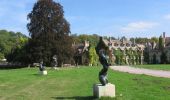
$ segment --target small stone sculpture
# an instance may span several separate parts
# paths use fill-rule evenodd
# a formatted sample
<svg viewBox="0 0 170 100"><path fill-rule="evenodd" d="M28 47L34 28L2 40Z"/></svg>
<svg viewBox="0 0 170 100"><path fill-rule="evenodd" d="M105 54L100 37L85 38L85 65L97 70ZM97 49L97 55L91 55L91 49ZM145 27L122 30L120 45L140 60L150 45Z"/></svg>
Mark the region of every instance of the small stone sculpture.
<svg viewBox="0 0 170 100"><path fill-rule="evenodd" d="M58 63L57 60L57 56L55 54L53 57L53 67L57 67Z"/></svg>
<svg viewBox="0 0 170 100"><path fill-rule="evenodd" d="M41 62L39 64L39 69L40 71L44 71L45 70L45 66L43 66L43 60L41 60Z"/></svg>

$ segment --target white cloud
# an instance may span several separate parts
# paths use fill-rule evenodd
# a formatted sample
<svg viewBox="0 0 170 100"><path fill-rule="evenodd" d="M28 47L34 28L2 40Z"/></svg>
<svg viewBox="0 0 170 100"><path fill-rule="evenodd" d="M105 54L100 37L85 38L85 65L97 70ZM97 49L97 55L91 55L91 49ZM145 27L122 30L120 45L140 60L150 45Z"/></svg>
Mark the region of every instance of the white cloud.
<svg viewBox="0 0 170 100"><path fill-rule="evenodd" d="M170 14L168 14L164 16L165 19L170 20Z"/></svg>
<svg viewBox="0 0 170 100"><path fill-rule="evenodd" d="M146 31L153 28L159 24L154 22L138 21L140 22L134 22L130 23L126 26L121 28L121 30L120 28L121 32L127 33L132 32L141 32Z"/></svg>

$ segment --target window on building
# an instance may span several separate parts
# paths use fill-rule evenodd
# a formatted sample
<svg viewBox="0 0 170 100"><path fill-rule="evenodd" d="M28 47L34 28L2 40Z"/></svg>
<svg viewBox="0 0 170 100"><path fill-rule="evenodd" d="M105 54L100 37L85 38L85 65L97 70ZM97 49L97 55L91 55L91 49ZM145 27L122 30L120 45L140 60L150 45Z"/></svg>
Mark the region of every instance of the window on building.
<svg viewBox="0 0 170 100"><path fill-rule="evenodd" d="M120 46L123 47L124 45L122 42Z"/></svg>
<svg viewBox="0 0 170 100"><path fill-rule="evenodd" d="M131 45L128 43L126 43L126 46L129 47Z"/></svg>
<svg viewBox="0 0 170 100"><path fill-rule="evenodd" d="M118 46L118 44L116 43L114 43L114 46Z"/></svg>

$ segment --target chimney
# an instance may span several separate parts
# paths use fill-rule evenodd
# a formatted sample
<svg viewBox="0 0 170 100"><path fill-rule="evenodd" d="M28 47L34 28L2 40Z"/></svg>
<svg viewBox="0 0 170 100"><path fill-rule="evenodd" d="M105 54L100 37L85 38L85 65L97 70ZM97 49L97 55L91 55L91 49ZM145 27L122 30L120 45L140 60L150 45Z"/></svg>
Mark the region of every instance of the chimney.
<svg viewBox="0 0 170 100"><path fill-rule="evenodd" d="M166 33L164 31L163 34L163 38L165 38Z"/></svg>

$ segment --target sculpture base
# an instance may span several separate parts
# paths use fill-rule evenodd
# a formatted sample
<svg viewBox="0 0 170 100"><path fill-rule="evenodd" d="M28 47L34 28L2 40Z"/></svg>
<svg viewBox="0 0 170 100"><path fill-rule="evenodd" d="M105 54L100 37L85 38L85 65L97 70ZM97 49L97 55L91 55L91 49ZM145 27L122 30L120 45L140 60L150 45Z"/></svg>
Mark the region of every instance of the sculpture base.
<svg viewBox="0 0 170 100"><path fill-rule="evenodd" d="M94 84L93 89L93 96L98 98L103 97L115 97L115 85L110 83L109 83L104 86L101 85L103 84Z"/></svg>
<svg viewBox="0 0 170 100"><path fill-rule="evenodd" d="M56 67L52 67L52 69L57 70L58 70L60 69Z"/></svg>
<svg viewBox="0 0 170 100"><path fill-rule="evenodd" d="M40 71L39 74L42 75L47 75L47 71L45 69L44 71Z"/></svg>

